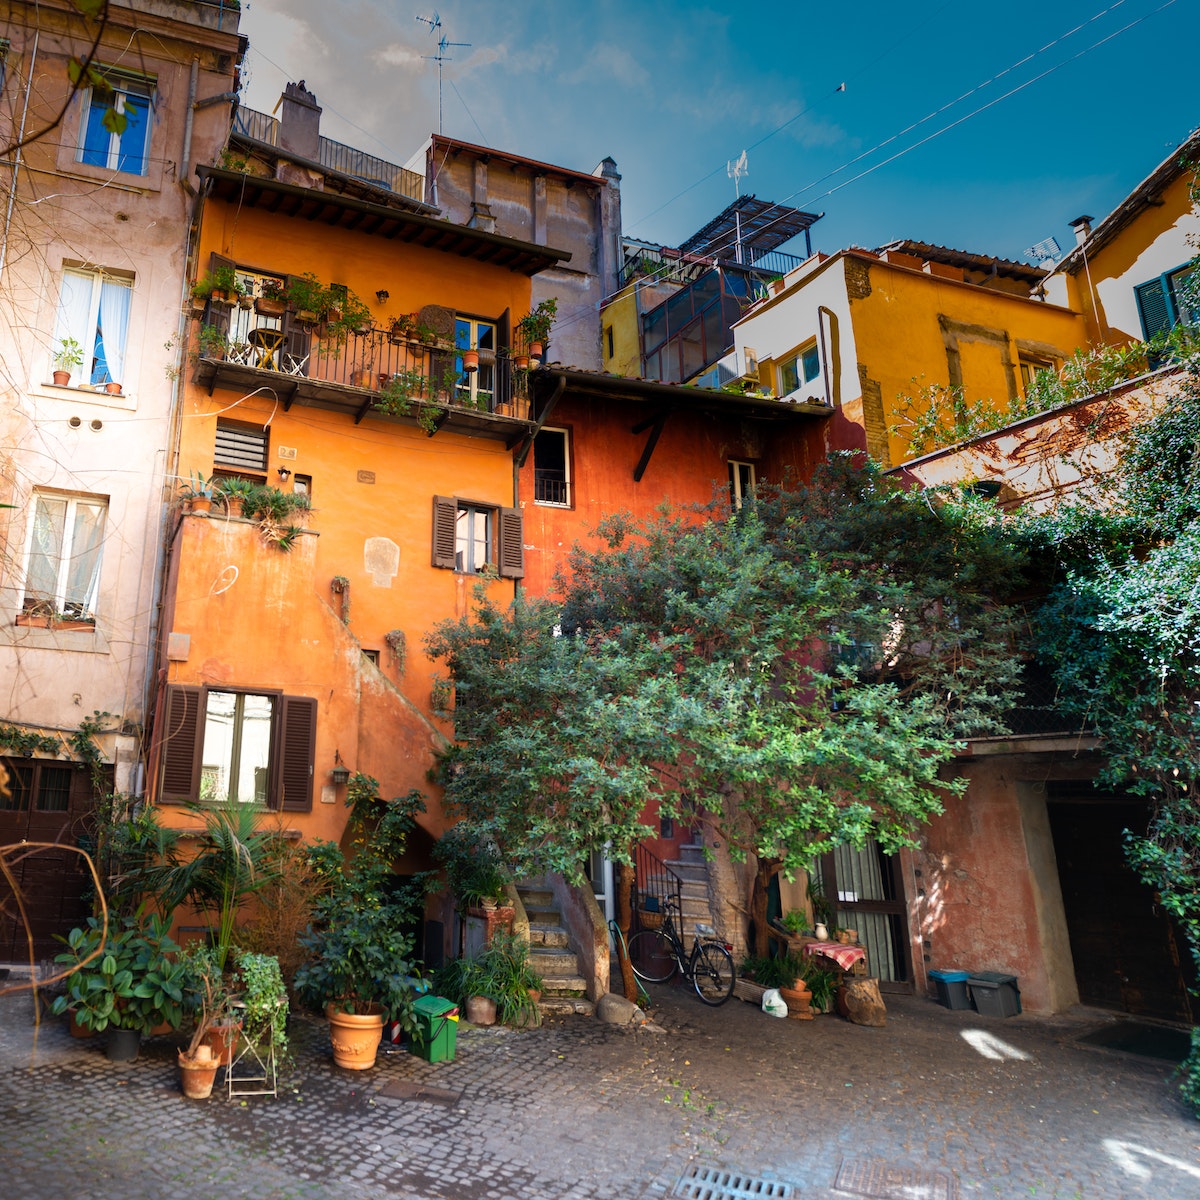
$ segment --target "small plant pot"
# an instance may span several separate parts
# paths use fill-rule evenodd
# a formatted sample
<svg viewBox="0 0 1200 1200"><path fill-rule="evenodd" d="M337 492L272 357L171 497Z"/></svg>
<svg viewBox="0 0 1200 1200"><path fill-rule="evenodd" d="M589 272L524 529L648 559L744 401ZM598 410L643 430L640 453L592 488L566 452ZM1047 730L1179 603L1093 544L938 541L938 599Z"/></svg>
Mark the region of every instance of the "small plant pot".
<svg viewBox="0 0 1200 1200"><path fill-rule="evenodd" d="M189 511L196 513L208 513L211 508L211 498L204 496L194 496L189 499Z"/></svg>
<svg viewBox="0 0 1200 1200"><path fill-rule="evenodd" d="M109 1027L106 1048L106 1056L110 1062L123 1063L135 1061L138 1056L141 1036L139 1031L119 1028Z"/></svg>
<svg viewBox="0 0 1200 1200"><path fill-rule="evenodd" d="M482 1026L495 1025L497 1013L496 1002L487 996L468 996L466 1003L466 1012L467 1020L472 1024Z"/></svg>
<svg viewBox="0 0 1200 1200"><path fill-rule="evenodd" d="M207 1032L202 1043L210 1051L218 1065L228 1066L232 1061L241 1026L240 1022L213 1024Z"/></svg>
<svg viewBox="0 0 1200 1200"><path fill-rule="evenodd" d="M75 1009L68 1009L68 1031L70 1036L74 1038L88 1038L93 1036L93 1030L79 1023Z"/></svg>
<svg viewBox="0 0 1200 1200"><path fill-rule="evenodd" d="M52 374L53 382L56 386L68 386L70 381L71 376L69 371L59 370L54 370Z"/></svg>
<svg viewBox="0 0 1200 1200"><path fill-rule="evenodd" d="M367 370L356 370L351 372L350 382L352 386L362 388L370 388L374 386L375 379L373 371Z"/></svg>
<svg viewBox="0 0 1200 1200"><path fill-rule="evenodd" d="M513 356L513 364L515 369L520 370L528 370L530 362L530 356L527 354L517 354Z"/></svg>
<svg viewBox="0 0 1200 1200"><path fill-rule="evenodd" d="M461 354L463 367L464 372L469 373L477 372L479 368L479 354L478 350L463 350Z"/></svg>
<svg viewBox="0 0 1200 1200"><path fill-rule="evenodd" d="M259 297L254 300L254 307L257 314L263 316L274 318L281 318L287 309L285 301Z"/></svg>
<svg viewBox="0 0 1200 1200"><path fill-rule="evenodd" d="M182 1091L185 1097L191 1099L208 1099L212 1093L219 1064L208 1046L203 1045L198 1048L195 1058L187 1058L182 1050L178 1055Z"/></svg>
<svg viewBox="0 0 1200 1200"><path fill-rule="evenodd" d="M244 502L241 496L236 497L226 497L224 503L227 516L231 518L241 517L243 513Z"/></svg>
<svg viewBox="0 0 1200 1200"><path fill-rule="evenodd" d="M543 342L534 340L530 342L529 347L530 357L540 359L544 352L544 346Z"/></svg>
<svg viewBox="0 0 1200 1200"><path fill-rule="evenodd" d="M310 310L297 310L295 314L296 319L300 324L309 325L316 325L318 320L317 312Z"/></svg>
<svg viewBox="0 0 1200 1200"><path fill-rule="evenodd" d="M111 382L111 381L105 384L105 393L112 395L120 395L122 392L122 385L118 382Z"/></svg>

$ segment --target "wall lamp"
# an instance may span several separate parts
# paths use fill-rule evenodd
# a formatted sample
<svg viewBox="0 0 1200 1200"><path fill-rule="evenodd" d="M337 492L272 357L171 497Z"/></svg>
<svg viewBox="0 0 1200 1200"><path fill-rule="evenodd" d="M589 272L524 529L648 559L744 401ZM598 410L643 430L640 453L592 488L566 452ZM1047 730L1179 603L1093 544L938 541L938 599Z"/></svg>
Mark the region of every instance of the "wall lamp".
<svg viewBox="0 0 1200 1200"><path fill-rule="evenodd" d="M351 773L349 768L344 765L340 757L340 751L335 750L335 764L330 772L330 776L332 783L336 786L344 785L348 782Z"/></svg>
<svg viewBox="0 0 1200 1200"><path fill-rule="evenodd" d="M277 474L282 482L286 482L292 473L288 468L282 467L277 468Z"/></svg>
<svg viewBox="0 0 1200 1200"><path fill-rule="evenodd" d="M386 303L390 297L390 293L385 289L380 289L375 293L377 300L381 305Z"/></svg>

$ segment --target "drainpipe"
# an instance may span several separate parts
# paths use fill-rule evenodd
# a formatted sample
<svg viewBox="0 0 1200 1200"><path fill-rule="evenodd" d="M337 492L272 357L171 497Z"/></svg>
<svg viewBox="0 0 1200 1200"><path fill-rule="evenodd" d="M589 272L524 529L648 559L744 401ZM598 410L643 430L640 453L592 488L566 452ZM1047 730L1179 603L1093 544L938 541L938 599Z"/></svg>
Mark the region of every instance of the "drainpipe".
<svg viewBox="0 0 1200 1200"><path fill-rule="evenodd" d="M840 346L838 337L837 316L830 308L822 305L818 307L818 330L821 342L821 355L824 373L826 390L826 401L829 406L835 408L840 406L840 380L837 374L839 363L831 360L830 348L835 359L839 357ZM829 344L826 343L825 326L821 316L827 317L829 325Z"/></svg>
<svg viewBox="0 0 1200 1200"><path fill-rule="evenodd" d="M10 226L15 203L22 154L19 144L14 154L11 184L5 218L3 237L0 241L0 278L2 278L6 260ZM23 141L26 124L33 74L37 56L40 30L35 30L32 53L31 51L28 76L26 81L23 108L17 142Z"/></svg>
<svg viewBox="0 0 1200 1200"><path fill-rule="evenodd" d="M199 58L197 54L191 61L185 121L185 126L181 158L181 181L187 189L191 190L189 175L190 150L192 138L195 105L198 86L198 70Z"/></svg>

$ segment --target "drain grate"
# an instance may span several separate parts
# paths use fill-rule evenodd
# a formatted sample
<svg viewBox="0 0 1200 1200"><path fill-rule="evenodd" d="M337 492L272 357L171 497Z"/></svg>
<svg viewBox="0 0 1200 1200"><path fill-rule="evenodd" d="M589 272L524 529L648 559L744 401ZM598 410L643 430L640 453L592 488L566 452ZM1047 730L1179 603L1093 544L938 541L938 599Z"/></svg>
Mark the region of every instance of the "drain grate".
<svg viewBox="0 0 1200 1200"><path fill-rule="evenodd" d="M404 1080L395 1080L381 1088L377 1095L384 1098L398 1100L426 1101L452 1107L460 1101L463 1092L431 1086Z"/></svg>
<svg viewBox="0 0 1200 1200"><path fill-rule="evenodd" d="M790 1200L794 1193L790 1184L759 1178L728 1170L701 1166L694 1166L679 1179L670 1195L678 1200L756 1200Z"/></svg>
<svg viewBox="0 0 1200 1200"><path fill-rule="evenodd" d="M957 1200L958 1192L954 1179L944 1172L928 1171L893 1166L880 1160L862 1159L843 1159L834 1186L838 1190L878 1200Z"/></svg>

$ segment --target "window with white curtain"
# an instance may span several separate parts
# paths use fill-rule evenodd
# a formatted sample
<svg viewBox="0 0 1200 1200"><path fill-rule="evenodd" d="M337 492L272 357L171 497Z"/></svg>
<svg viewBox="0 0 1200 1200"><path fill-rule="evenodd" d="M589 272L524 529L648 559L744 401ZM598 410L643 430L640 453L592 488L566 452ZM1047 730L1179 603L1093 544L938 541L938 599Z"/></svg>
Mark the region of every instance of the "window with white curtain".
<svg viewBox="0 0 1200 1200"><path fill-rule="evenodd" d="M85 621L95 621L107 505L105 497L75 496L38 491L33 495L33 517L26 559L22 612L30 616Z"/></svg>
<svg viewBox="0 0 1200 1200"><path fill-rule="evenodd" d="M67 268L63 273L54 343L51 353L56 354L65 339L71 338L83 349L83 378L91 384L124 383L133 280L99 271Z"/></svg>

